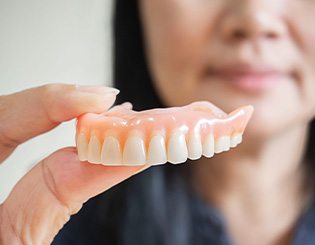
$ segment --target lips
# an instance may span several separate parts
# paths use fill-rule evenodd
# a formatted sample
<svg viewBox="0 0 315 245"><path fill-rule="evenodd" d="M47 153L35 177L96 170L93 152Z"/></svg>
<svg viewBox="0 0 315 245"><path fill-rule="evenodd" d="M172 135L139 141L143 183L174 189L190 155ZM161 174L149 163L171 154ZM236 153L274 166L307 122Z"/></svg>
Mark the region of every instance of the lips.
<svg viewBox="0 0 315 245"><path fill-rule="evenodd" d="M242 90L246 92L262 92L267 90L277 85L281 82L288 80L289 76L287 72L269 67L260 65L259 66L247 65L234 65L230 66L225 66L218 68L211 68L207 69L205 76L207 81L213 81L211 80L221 81L238 89Z"/></svg>

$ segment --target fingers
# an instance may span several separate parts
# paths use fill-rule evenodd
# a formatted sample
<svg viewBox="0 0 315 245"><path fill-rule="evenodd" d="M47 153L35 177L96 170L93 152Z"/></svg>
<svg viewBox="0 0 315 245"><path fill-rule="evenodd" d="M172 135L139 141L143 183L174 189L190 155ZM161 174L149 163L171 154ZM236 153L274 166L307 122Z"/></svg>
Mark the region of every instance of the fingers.
<svg viewBox="0 0 315 245"><path fill-rule="evenodd" d="M66 148L56 152L44 160L30 171L15 187L8 198L0 208L0 244L13 244L17 241L22 244L50 244L54 237L62 227L68 220L72 214L78 212L84 202L90 198L110 188L120 182L146 168L142 166L132 167L108 167L100 165L95 165L85 162L80 162L74 148Z"/></svg>
<svg viewBox="0 0 315 245"><path fill-rule="evenodd" d="M99 86L80 86L60 84L51 84L44 86L33 88L9 95L0 96L0 161L4 160L14 149L17 145L35 136L45 132L55 127L60 123L76 117L86 112L102 112L110 107L114 103L116 96L119 91L115 89Z"/></svg>

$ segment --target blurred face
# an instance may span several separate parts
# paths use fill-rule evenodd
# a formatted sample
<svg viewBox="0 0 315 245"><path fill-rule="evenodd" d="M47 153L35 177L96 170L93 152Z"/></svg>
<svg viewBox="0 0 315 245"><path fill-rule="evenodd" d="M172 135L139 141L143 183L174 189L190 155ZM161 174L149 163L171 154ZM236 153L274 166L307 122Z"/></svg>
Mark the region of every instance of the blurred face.
<svg viewBox="0 0 315 245"><path fill-rule="evenodd" d="M255 108L254 116L249 126L248 133L253 135L268 136L296 125L308 123L315 116L315 0L141 0L140 5L146 43L147 56L155 86L163 101L169 106L182 105L199 100L207 100L213 102L228 113L240 105L252 104Z"/></svg>

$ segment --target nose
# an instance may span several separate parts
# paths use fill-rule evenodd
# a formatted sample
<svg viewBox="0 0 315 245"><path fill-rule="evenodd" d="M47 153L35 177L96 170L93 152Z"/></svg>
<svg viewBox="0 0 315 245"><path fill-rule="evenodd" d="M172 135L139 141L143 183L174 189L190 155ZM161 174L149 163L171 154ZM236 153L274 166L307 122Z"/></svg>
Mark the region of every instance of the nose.
<svg viewBox="0 0 315 245"><path fill-rule="evenodd" d="M266 0L260 1L243 0L241 1L234 1L235 5L231 6L226 11L221 18L222 22L221 30L223 38L227 41L232 42L237 42L247 40L256 40L260 39L269 40L277 40L281 38L285 35L287 31L284 19L281 16L276 7L272 8L272 6L266 6L266 2L271 2Z"/></svg>

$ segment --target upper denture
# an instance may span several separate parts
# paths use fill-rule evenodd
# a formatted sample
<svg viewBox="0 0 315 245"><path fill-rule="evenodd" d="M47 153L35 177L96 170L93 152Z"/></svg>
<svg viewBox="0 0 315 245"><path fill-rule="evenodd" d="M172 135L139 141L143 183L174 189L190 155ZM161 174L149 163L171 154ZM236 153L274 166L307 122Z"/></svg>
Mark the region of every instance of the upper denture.
<svg viewBox="0 0 315 245"><path fill-rule="evenodd" d="M79 158L82 162L86 160L93 163L99 163L107 165L131 165L154 164L161 164L166 162L177 163L185 162L188 158L194 160L200 158L202 154L207 157L213 156L213 154L228 150L230 147L234 147L241 142L243 133L253 111L252 106L245 106L238 109L229 114L227 114L209 102L196 102L182 107L175 107L163 109L155 109L137 112L121 106L116 106L107 112L101 114L87 113L78 118L76 139Z"/></svg>

